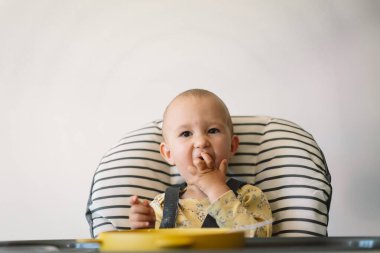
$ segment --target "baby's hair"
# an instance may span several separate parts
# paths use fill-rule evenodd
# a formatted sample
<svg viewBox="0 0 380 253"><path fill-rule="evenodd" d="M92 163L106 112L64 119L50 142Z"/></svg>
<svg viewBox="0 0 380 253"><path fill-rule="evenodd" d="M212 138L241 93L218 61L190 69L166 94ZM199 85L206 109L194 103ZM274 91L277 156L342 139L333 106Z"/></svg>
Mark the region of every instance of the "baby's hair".
<svg viewBox="0 0 380 253"><path fill-rule="evenodd" d="M234 132L231 117L228 109L222 99L221 99L215 94L207 90L203 89L191 89L183 92L179 94L169 103L164 112L163 119L163 128L162 126L163 132L163 136L164 134L164 128L166 115L168 110L174 101L182 97L194 97L198 98L207 97L214 97L222 106L225 112L225 114L227 122L226 122L232 136Z"/></svg>

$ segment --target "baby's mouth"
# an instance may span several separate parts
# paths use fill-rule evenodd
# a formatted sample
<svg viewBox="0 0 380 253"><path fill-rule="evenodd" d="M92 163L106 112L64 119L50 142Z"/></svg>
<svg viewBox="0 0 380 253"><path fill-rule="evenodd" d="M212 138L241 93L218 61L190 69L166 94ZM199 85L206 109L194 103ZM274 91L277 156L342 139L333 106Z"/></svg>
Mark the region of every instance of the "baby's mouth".
<svg viewBox="0 0 380 253"><path fill-rule="evenodd" d="M204 158L200 155L193 155L193 159L197 159L204 160Z"/></svg>
<svg viewBox="0 0 380 253"><path fill-rule="evenodd" d="M206 154L210 156L210 154L204 151L200 151L202 152L195 152L193 155L193 159L199 159L203 161L205 160L202 155L202 154Z"/></svg>

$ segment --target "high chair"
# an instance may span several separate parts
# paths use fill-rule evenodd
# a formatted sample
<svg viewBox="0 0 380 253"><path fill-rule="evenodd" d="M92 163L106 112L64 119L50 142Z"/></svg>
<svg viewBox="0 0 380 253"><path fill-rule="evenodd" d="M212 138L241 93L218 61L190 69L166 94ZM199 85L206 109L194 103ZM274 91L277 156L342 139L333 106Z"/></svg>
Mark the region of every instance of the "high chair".
<svg viewBox="0 0 380 253"><path fill-rule="evenodd" d="M282 237L327 236L327 230L332 192L331 177L323 154L312 135L296 124L286 120L264 116L232 116L234 131L240 140L240 145L236 154L230 161L227 176L250 183L260 188L266 194L272 210L273 218L273 237ZM183 180L175 168L166 163L159 153L159 146L162 140L162 135L161 131L162 121L158 120L127 134L112 148L105 155L101 160L93 178L86 214L92 236L96 237L99 233L106 231L130 229L129 221L130 197L136 194L142 199L152 200L154 196L165 191L168 186L180 184Z"/></svg>

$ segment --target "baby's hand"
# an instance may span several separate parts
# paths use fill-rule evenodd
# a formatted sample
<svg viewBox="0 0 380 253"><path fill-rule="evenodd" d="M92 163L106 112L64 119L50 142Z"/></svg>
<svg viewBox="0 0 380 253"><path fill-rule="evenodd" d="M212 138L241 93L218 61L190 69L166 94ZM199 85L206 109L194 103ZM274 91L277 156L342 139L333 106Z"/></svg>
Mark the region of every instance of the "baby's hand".
<svg viewBox="0 0 380 253"><path fill-rule="evenodd" d="M209 154L205 152L201 152L201 154L200 154L202 159L198 158L193 159L193 163L195 166L196 171L193 170L193 174L196 174L197 172L200 174L205 174L219 169L216 167L214 160ZM221 172L225 174L225 171L219 171Z"/></svg>
<svg viewBox="0 0 380 253"><path fill-rule="evenodd" d="M201 155L203 159L195 158L193 162L195 166L189 166L190 177L187 179L188 184L193 184L195 185L208 196L209 200L212 202L224 193L229 190L230 190L226 184L227 159L225 159L220 163L219 167L216 167L214 159L210 155L205 152L202 152Z"/></svg>
<svg viewBox="0 0 380 253"><path fill-rule="evenodd" d="M142 201L141 202L137 196L132 196L130 200L131 208L129 217L131 229L153 228L154 228L155 224L155 214L153 208L148 204L150 203L146 200Z"/></svg>

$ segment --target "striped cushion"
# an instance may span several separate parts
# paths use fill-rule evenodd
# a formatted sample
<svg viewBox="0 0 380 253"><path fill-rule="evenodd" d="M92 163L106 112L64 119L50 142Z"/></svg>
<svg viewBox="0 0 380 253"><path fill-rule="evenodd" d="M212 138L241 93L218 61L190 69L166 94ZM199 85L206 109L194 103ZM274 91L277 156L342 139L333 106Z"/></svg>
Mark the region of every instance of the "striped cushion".
<svg viewBox="0 0 380 253"><path fill-rule="evenodd" d="M235 156L230 160L228 176L256 185L264 191L270 203L274 217L273 230L273 236L291 237L298 236L327 236L327 229L329 209L332 191L330 175L322 152L311 135L294 123L285 120L262 116L232 116L235 133L240 138L240 146ZM95 173L86 213L92 235L96 237L99 233L104 231L129 229L129 198L133 195L138 195L143 199L152 200L155 195L164 191L167 186L183 182L175 167L171 167L164 161L159 152L159 145L162 140L161 131L162 121L155 121L142 128L129 133L103 157Z"/></svg>

